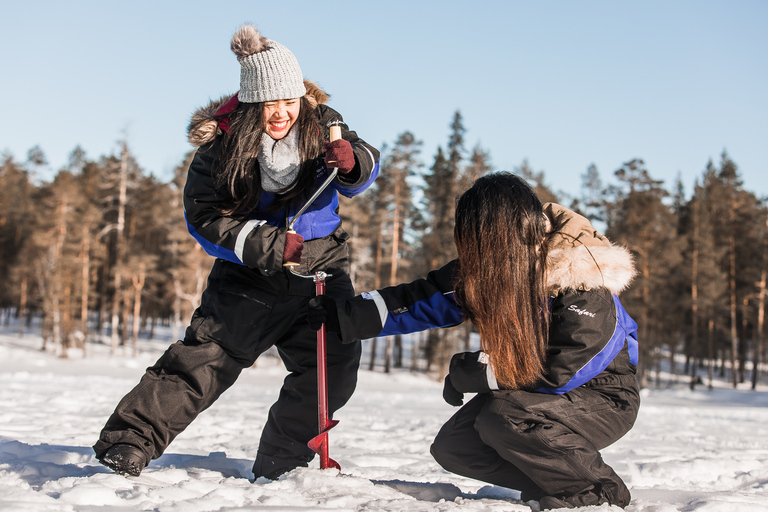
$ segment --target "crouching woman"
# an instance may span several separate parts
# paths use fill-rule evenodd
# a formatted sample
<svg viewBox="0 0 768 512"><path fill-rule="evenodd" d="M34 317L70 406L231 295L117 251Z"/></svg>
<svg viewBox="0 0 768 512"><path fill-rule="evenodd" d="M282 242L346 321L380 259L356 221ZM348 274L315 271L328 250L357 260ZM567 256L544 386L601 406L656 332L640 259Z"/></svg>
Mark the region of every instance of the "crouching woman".
<svg viewBox="0 0 768 512"><path fill-rule="evenodd" d="M372 292L344 301L312 299L314 328L323 320L346 341L455 325L469 319L480 334L482 352L455 354L444 387L443 397L455 407L463 404L463 393L477 393L440 430L431 448L432 455L446 470L489 483L521 491L523 501L538 500L542 509L608 504L627 506L631 496L624 482L602 458L599 451L617 441L632 428L640 403L635 373L638 355L636 324L625 311L617 295L629 285L635 273L630 254L595 231L587 219L553 202L543 206L534 192L520 177L506 173L494 173L479 179L457 202L454 237L459 259L417 281Z"/></svg>

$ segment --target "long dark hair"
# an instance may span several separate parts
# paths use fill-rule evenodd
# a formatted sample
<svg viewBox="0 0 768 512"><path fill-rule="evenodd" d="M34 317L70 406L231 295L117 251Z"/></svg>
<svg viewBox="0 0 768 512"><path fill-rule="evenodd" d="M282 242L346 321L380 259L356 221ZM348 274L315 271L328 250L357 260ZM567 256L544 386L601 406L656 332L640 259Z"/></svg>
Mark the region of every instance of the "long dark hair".
<svg viewBox="0 0 768 512"><path fill-rule="evenodd" d="M457 300L466 316L480 333L483 350L489 355L498 383L505 389L522 389L533 385L542 373L547 344L549 320L545 279L546 245L544 241L547 229L541 202L526 181L510 173L493 173L480 178L458 199L455 216L454 238L458 253L458 279L455 289Z"/></svg>
<svg viewBox="0 0 768 512"><path fill-rule="evenodd" d="M264 120L264 103L240 103L237 109L231 113L228 132L222 141L221 159L215 173L215 186L226 193L227 201L219 207L223 214L235 216L245 216L258 205L262 193L260 168L257 162L257 157L262 138L265 131ZM316 112L308 100L302 96L299 115L292 129L300 129L299 146L301 166L296 182L291 188L278 194L270 209L276 211L310 196L315 183L316 161L321 152L322 144L322 136Z"/></svg>

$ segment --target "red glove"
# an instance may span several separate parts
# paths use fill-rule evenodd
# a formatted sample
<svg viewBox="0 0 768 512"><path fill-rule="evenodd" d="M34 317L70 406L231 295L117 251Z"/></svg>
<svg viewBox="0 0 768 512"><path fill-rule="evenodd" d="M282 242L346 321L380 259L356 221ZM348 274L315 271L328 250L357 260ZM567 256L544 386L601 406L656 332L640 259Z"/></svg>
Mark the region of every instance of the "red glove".
<svg viewBox="0 0 768 512"><path fill-rule="evenodd" d="M303 249L303 242L304 240L302 236L295 232L290 231L286 233L286 239L283 257L283 263L293 263L297 264L301 262L301 257Z"/></svg>
<svg viewBox="0 0 768 512"><path fill-rule="evenodd" d="M324 143L325 157L325 163L327 168L338 168L339 173L343 174L347 174L354 168L355 164L354 154L350 143L342 138L335 141Z"/></svg>

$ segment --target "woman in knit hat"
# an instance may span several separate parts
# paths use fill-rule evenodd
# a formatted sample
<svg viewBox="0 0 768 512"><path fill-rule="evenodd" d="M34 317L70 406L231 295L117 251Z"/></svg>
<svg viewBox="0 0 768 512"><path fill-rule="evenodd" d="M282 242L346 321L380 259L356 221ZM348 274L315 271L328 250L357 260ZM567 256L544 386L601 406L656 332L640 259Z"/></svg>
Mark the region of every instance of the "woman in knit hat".
<svg viewBox="0 0 768 512"><path fill-rule="evenodd" d="M523 501L538 500L541 510L609 504L625 507L630 501L630 492L615 471L603 460L599 452L629 432L639 411L639 391L635 374L638 355L637 326L624 309L617 295L631 284L635 271L629 250L611 243L593 228L587 219L555 203L542 204L531 188L519 177L506 173L494 173L478 179L457 201L454 237L459 258L422 279L340 301L322 297L310 299L310 326L326 320L328 329L339 333L343 342L452 326L468 319L479 332L482 351L454 354L444 384L443 397L449 404L463 407L443 425L431 448L432 456L447 470L477 480L521 491ZM464 393L478 393L464 405Z"/></svg>
<svg viewBox="0 0 768 512"><path fill-rule="evenodd" d="M274 345L290 372L264 426L253 470L255 477L274 478L298 466L306 466L315 454L306 445L317 433L317 388L316 333L306 325L306 300L315 294L313 281L294 275L327 271L326 294L339 298L355 295L348 272L347 234L340 226L338 192L350 198L366 190L379 174L378 151L349 130L339 113L325 105L329 95L304 78L295 56L285 46L261 36L252 25L244 25L235 34L230 45L242 68L239 94L216 101L194 114L189 127L189 141L199 148L190 166L184 193L184 212L190 233L209 254L216 257L200 307L195 311L183 341L176 341L117 406L93 448L99 461L121 474L138 475L151 460L161 456L169 444L197 415L211 405L258 356ZM361 349L359 343L341 345L335 337L328 338L329 410L331 414L345 404L355 389ZM335 168L339 174L288 231L287 224ZM330 126L340 126L342 138L329 143Z"/></svg>

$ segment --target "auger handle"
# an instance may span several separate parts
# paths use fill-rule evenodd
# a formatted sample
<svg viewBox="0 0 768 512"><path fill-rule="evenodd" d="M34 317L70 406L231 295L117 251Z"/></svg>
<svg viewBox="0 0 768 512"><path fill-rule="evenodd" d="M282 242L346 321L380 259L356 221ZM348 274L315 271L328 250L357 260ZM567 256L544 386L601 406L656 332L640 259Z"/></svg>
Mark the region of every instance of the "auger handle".
<svg viewBox="0 0 768 512"><path fill-rule="evenodd" d="M290 221L287 227L289 233L295 233L293 227L296 221L327 187L331 183L338 173L338 168L334 168L326 180L309 199L304 205ZM330 126L330 132L329 137L331 142L341 138L341 127L336 124ZM285 262L282 266L290 267L299 265L299 262Z"/></svg>

